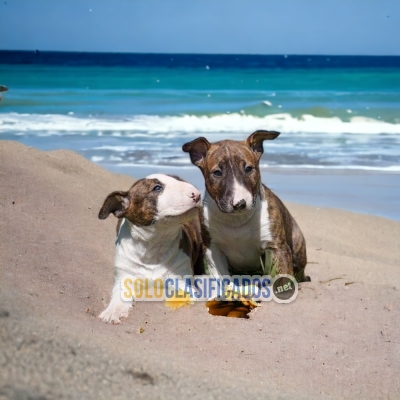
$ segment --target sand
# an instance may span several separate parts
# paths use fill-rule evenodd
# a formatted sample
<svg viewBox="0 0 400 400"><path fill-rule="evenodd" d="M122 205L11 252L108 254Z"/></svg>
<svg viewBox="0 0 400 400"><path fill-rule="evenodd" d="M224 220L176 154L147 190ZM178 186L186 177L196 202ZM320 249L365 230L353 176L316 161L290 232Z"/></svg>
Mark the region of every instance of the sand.
<svg viewBox="0 0 400 400"><path fill-rule="evenodd" d="M306 270L313 282L301 284L298 298L291 304L264 303L252 313L249 320L209 316L203 302L173 311L162 303L141 303L135 305L128 320L121 325L106 325L96 318L109 301L113 280L114 239L116 219L98 220L97 214L106 195L114 190L128 189L134 178L109 172L70 151L43 152L11 141L1 141L0 146L1 263L0 290L0 399L119 398L240 398L254 396L265 398L398 398L400 393L400 223L383 218L329 209L286 203L306 236L309 262Z"/></svg>

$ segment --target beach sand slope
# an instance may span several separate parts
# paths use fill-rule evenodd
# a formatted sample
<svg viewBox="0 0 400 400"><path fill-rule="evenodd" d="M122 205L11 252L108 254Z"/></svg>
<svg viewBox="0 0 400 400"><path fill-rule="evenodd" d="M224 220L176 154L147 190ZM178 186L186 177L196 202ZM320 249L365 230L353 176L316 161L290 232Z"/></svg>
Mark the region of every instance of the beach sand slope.
<svg viewBox="0 0 400 400"><path fill-rule="evenodd" d="M395 398L400 392L400 223L376 217L335 210L288 204L289 208L301 227L307 240L309 264L306 270L313 282L301 284L298 298L291 304L264 303L252 313L249 320L214 317L208 314L203 302L173 311L161 303L141 303L134 306L127 321L118 326L101 323L97 317L109 301L113 280L113 262L116 219L98 220L97 214L107 194L115 190L128 190L134 178L113 174L70 151L43 152L14 142L2 141L0 145L1 268L0 287L0 399L109 398L240 398L254 396L265 398Z"/></svg>

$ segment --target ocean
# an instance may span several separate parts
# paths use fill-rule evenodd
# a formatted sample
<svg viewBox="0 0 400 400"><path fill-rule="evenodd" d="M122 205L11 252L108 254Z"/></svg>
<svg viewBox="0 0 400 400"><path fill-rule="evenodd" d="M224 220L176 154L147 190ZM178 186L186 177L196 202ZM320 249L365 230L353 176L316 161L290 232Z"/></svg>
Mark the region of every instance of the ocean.
<svg viewBox="0 0 400 400"><path fill-rule="evenodd" d="M74 150L90 160L111 169L127 166L190 166L189 156L181 150L183 144L201 135L212 141L227 139L243 140L257 129L275 130L282 133L276 140L264 144L263 167L309 169L362 170L400 172L400 57L291 56L134 54L75 53L0 51L0 84L9 88L0 102L0 139L14 140L44 150L64 148Z"/></svg>

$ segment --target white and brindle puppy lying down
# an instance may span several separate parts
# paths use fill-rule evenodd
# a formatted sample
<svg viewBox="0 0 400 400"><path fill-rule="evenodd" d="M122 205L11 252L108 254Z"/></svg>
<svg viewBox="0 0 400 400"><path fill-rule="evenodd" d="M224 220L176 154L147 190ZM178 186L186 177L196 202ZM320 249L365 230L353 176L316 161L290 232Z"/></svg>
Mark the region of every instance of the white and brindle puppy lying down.
<svg viewBox="0 0 400 400"><path fill-rule="evenodd" d="M200 221L199 215L201 204L201 194L195 187L175 176L159 174L154 174L138 181L127 191L117 191L108 195L99 213L99 219L105 219L111 213L122 220L122 224L118 224L115 257L115 281L111 299L108 306L98 317L105 322L117 324L127 317L133 302L121 300L121 287L120 280L124 275L141 276L153 280L171 275L184 276L204 273Z"/></svg>
<svg viewBox="0 0 400 400"><path fill-rule="evenodd" d="M206 258L210 273L215 276L233 274L270 274L272 265L277 274L288 274L296 277L298 281L307 281L311 279L303 274L307 263L305 239L296 222L279 198L261 182L259 162L263 152L263 140L272 140L279 136L278 132L260 130L255 132L243 141L225 140L211 144L203 136L183 145L183 151L189 152L192 163L200 168L204 176L206 189L203 207L202 235ZM261 268L260 257L265 259Z"/></svg>

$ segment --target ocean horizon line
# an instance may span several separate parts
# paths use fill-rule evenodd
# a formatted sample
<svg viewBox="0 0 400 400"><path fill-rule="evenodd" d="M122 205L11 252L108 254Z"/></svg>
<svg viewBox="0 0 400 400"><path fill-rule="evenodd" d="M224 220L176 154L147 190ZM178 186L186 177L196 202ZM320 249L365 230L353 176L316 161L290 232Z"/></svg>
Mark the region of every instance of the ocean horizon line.
<svg viewBox="0 0 400 400"><path fill-rule="evenodd" d="M199 52L156 52L148 51L150 52L134 51L91 51L69 50L53 50L27 49L0 49L0 52L24 52L55 53L68 53L91 54L110 54L155 55L185 55L192 56L190 55L223 56L251 56L274 57L278 56L287 57L304 57L308 56L325 57L364 57L385 58L387 57L400 58L400 54L398 55L382 54L378 55L370 54L339 54L323 53L319 54L307 53L217 53L209 52L211 53Z"/></svg>

